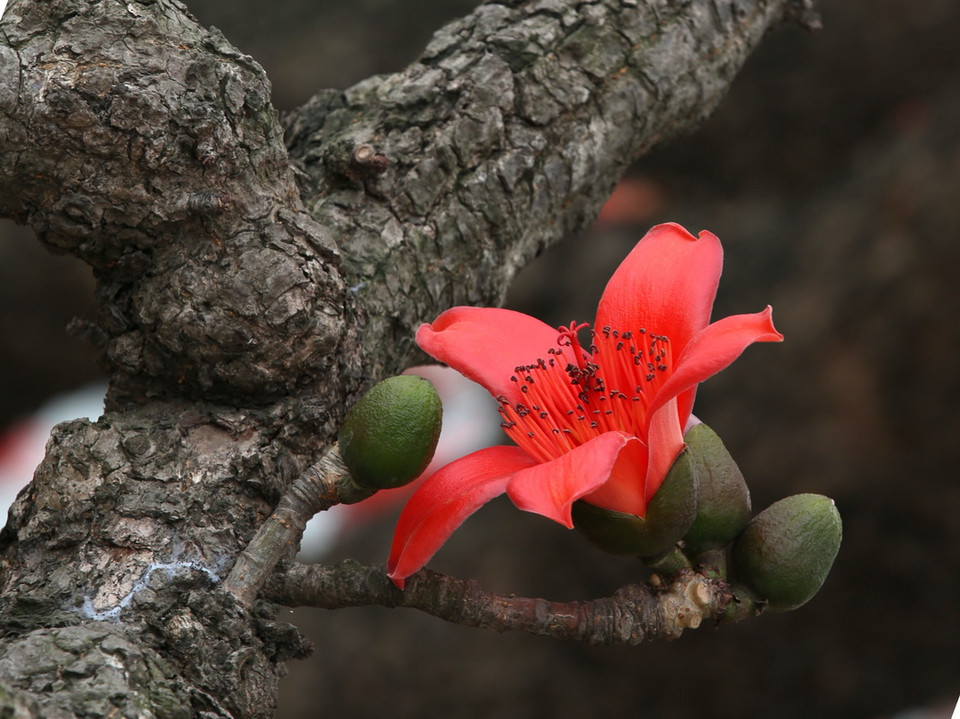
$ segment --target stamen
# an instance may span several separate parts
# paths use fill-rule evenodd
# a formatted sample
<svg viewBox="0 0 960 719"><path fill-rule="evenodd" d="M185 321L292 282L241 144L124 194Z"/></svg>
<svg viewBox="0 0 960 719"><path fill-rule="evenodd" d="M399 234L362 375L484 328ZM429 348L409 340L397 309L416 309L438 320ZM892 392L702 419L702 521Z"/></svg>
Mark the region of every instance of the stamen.
<svg viewBox="0 0 960 719"><path fill-rule="evenodd" d="M529 364L517 367L511 381L517 382L524 397L524 402L510 403L506 397L500 397L504 431L522 448L539 461L549 461L606 432L624 431L646 441L647 409L652 398L673 367L671 347L668 337L648 332L644 329L622 330L607 326L592 333L589 354L581 344L577 333L588 324L571 324L558 329L557 348L547 348L546 359L538 358Z"/></svg>

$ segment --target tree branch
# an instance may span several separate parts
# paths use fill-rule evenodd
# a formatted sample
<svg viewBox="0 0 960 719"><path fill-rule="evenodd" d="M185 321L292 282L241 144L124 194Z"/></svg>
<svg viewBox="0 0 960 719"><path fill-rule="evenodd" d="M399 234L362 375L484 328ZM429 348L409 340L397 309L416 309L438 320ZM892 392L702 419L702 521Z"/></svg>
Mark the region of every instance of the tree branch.
<svg viewBox="0 0 960 719"><path fill-rule="evenodd" d="M631 585L620 589L613 596L589 601L555 602L542 599L507 596L484 592L476 580L461 580L428 570L422 570L408 579L404 590L397 589L386 576L382 566L365 566L349 559L335 566L287 564L268 583L264 593L270 600L288 606L309 606L329 609L373 605L414 608L453 623L499 631L514 630L595 644L639 644L649 640L678 638L686 628L697 628L704 620L737 621L759 613L763 608L721 580L685 569L678 572L667 585L658 579L649 586Z"/></svg>
<svg viewBox="0 0 960 719"><path fill-rule="evenodd" d="M148 398L222 399L239 406L258 405L324 384L319 378L337 378L334 351L344 332L341 320L346 290L339 273L336 246L330 233L305 214L263 68L228 44L218 32L201 28L177 0L133 2L67 0L51 3L14 2L6 9L0 54L0 213L30 225L51 249L76 255L96 269L100 314L87 328L111 373L110 407L142 403Z"/></svg>
<svg viewBox="0 0 960 719"><path fill-rule="evenodd" d="M82 257L98 275L97 316L85 326L111 376L107 415L97 423L77 421L57 428L31 487L19 496L0 540L0 626L9 638L0 649L0 682L44 716L199 716L268 719L273 713L282 660L303 651L301 642L258 610L213 587L235 562L282 495L325 448L353 393L414 359L413 326L455 303L497 304L515 270L547 244L590 221L625 166L650 146L697 123L714 107L751 49L797 0L654 0L537 0L492 2L439 32L418 62L399 74L367 80L347 91L322 93L287 120L287 148L262 69L213 30L202 29L178 0L11 0L0 33L0 214L30 224L48 248ZM670 635L720 611L721 586L683 576L663 592L632 588L596 604L517 603L450 580L416 579L399 595L378 570L301 570L341 587L329 602L416 602L478 626L545 628L538 611L571 635L601 642ZM50 644L70 656L48 662Z"/></svg>
<svg viewBox="0 0 960 719"><path fill-rule="evenodd" d="M305 170L304 197L313 217L335 232L344 254L345 270L364 311L363 356L368 360L412 356L414 327L454 304L498 305L513 274L547 245L591 222L625 168L650 147L695 126L713 110L749 53L792 4L786 0L698 0L682 3L605 0L593 2L533 0L484 3L472 14L439 30L419 60L402 72L368 79L345 91L320 93L286 120L291 157ZM354 161L359 148L373 148L381 162L364 172Z"/></svg>
<svg viewBox="0 0 960 719"><path fill-rule="evenodd" d="M340 454L336 442L318 462L307 469L285 492L273 513L260 527L254 537L237 560L221 588L234 596L241 604L249 606L283 555L295 552L300 543L307 522L316 514L339 504L351 504L369 498L375 490L364 489L355 483Z"/></svg>

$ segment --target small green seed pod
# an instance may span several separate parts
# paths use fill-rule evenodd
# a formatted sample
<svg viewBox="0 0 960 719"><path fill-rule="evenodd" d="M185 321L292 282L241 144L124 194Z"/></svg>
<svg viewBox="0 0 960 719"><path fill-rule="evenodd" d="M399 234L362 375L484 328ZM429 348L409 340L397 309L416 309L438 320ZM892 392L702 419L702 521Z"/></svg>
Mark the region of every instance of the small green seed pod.
<svg viewBox="0 0 960 719"><path fill-rule="evenodd" d="M695 465L685 450L677 458L660 487L651 499L644 518L599 507L582 500L576 501L571 509L575 527L597 546L608 553L646 557L661 554L672 548L687 532L696 516L699 484Z"/></svg>
<svg viewBox="0 0 960 719"><path fill-rule="evenodd" d="M691 428L683 437L693 461L700 465L700 494L696 519L684 539L686 552L693 556L708 550L726 546L743 530L751 517L751 504L749 490L740 469L715 432L705 424L700 423Z"/></svg>
<svg viewBox="0 0 960 719"><path fill-rule="evenodd" d="M409 483L425 470L433 456L440 434L442 418L442 405L436 390L430 381L414 375L400 375L383 380L366 393L350 410L340 428L338 440L341 455L357 484L368 489L383 489L399 487Z"/></svg>
<svg viewBox="0 0 960 719"><path fill-rule="evenodd" d="M832 499L821 495L799 494L782 499L754 517L734 543L731 556L733 577L749 587L775 611L787 611L803 605L817 593L828 575L840 547L843 523Z"/></svg>

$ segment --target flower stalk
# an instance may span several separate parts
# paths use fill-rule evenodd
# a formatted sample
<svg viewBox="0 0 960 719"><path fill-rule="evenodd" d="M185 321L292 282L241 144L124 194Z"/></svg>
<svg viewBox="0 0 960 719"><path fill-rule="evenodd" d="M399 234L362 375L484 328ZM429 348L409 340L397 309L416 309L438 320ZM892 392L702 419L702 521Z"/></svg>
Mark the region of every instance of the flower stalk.
<svg viewBox="0 0 960 719"><path fill-rule="evenodd" d="M242 604L248 606L252 604L258 592L284 555L292 556L297 550L307 522L316 514L338 504L352 504L369 497L376 491L356 485L340 455L338 444L334 445L289 486L272 514L261 526L248 545L238 558L222 587Z"/></svg>
<svg viewBox="0 0 960 719"><path fill-rule="evenodd" d="M734 601L734 589L724 581L709 578L688 569L681 570L667 582L661 581L655 585L630 585L617 590L612 596L586 601L562 602L485 592L477 581L459 579L425 569L409 577L404 590L397 589L380 566L367 566L348 560L333 566L293 564L283 564L265 588L265 598L286 606L308 606L329 609L371 605L412 608L460 625L504 631L511 630L600 645L635 645L658 639L676 639L687 629L695 629L705 622L735 622L758 613L755 603Z"/></svg>

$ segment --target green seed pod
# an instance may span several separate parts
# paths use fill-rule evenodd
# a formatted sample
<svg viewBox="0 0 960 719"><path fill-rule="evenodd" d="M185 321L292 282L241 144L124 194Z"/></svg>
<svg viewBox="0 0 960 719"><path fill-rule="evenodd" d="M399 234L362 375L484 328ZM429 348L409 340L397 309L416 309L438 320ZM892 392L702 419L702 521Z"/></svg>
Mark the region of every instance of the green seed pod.
<svg viewBox="0 0 960 719"><path fill-rule="evenodd" d="M715 432L705 424L700 423L691 428L683 437L693 461L699 464L700 484L699 502L696 519L684 539L686 551L692 556L708 550L726 546L743 530L751 517L751 504L749 490L740 469Z"/></svg>
<svg viewBox="0 0 960 719"><path fill-rule="evenodd" d="M677 458L660 487L651 499L644 518L599 507L582 500L575 502L572 508L574 524L589 540L605 551L613 554L647 556L657 555L667 551L688 531L696 515L699 483L695 464L685 450Z"/></svg>
<svg viewBox="0 0 960 719"><path fill-rule="evenodd" d="M769 608L775 611L787 611L801 606L814 596L823 584L838 552L842 535L842 522L833 500L822 495L800 494L782 499L754 517L734 543L731 556L733 576L753 590L759 597L768 601Z"/></svg>
<svg viewBox="0 0 960 719"><path fill-rule="evenodd" d="M400 487L412 481L425 470L433 456L440 435L442 416L441 401L432 383L416 375L400 375L383 380L366 393L350 410L340 428L338 440L341 455L357 484L368 489L382 489Z"/></svg>

